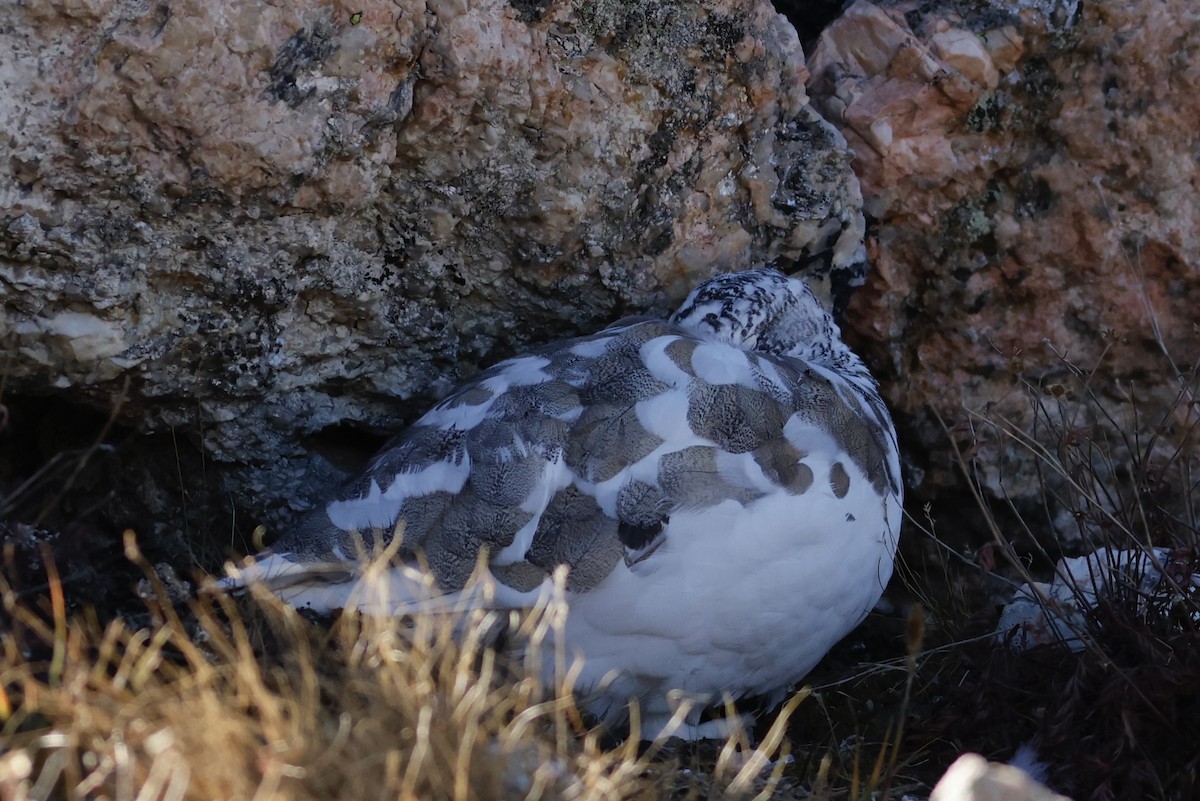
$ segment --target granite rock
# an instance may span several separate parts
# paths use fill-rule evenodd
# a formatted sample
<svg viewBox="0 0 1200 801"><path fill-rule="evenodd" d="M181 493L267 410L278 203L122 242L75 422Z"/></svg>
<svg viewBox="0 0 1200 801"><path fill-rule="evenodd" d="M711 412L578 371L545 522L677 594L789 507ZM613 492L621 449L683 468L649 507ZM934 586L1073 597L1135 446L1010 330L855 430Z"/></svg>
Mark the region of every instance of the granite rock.
<svg viewBox="0 0 1200 801"><path fill-rule="evenodd" d="M992 762L977 754L968 753L958 757L932 791L929 801L1070 801L1066 797L1055 793L1020 768L1007 764Z"/></svg>
<svg viewBox="0 0 1200 801"><path fill-rule="evenodd" d="M295 3L190 0L152 7L137 0L50 0L0 6L0 329L8 393L54 394L104 409L120 404L120 420L146 431L178 430L198 442L238 507L255 519L284 522L341 472L304 438L340 426L379 432L397 428L463 376L528 344L591 330L626 313L664 310L712 273L784 258L836 274L842 286L861 282L864 270L862 205L844 141L807 103L805 61L794 29L767 4L717 0L681 5L656 0L517 1L311 0Z"/></svg>
<svg viewBox="0 0 1200 801"><path fill-rule="evenodd" d="M953 485L958 478L941 420L961 435L991 492L1021 501L1038 496L1042 482L1031 454L985 432L984 419L1003 417L1016 429L1034 431L1036 413L1066 429L1084 431L1119 463L1130 455L1120 433L1161 431L1165 455L1195 453L1186 439L1199 411L1181 386L1200 356L1195 310L1200 302L1200 190L1196 121L1200 119L1200 11L1190 0L1137 0L1125 3L1080 3L1063 0L859 2L825 30L810 62L813 102L841 129L853 149L871 230L867 241L873 267L866 287L854 296L847 317L909 438L910 453L942 454L925 462L927 490ZM1078 528L1066 515L1062 534Z"/></svg>

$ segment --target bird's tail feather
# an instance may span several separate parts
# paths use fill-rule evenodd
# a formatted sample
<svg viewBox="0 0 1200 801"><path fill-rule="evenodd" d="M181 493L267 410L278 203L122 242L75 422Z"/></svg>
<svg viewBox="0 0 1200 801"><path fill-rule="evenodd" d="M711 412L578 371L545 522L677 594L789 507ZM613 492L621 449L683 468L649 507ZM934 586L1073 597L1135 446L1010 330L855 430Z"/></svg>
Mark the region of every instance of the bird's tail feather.
<svg viewBox="0 0 1200 801"><path fill-rule="evenodd" d="M448 592L438 587L429 571L415 564L388 559L385 555L367 562L323 561L303 561L292 558L290 554L266 552L242 567L227 566L227 577L217 583L218 588L227 592L245 591L258 585L274 594L287 604L324 613L339 609L355 609L367 614L387 616L455 612L494 607L495 581L485 570L483 580L469 582L464 590Z"/></svg>

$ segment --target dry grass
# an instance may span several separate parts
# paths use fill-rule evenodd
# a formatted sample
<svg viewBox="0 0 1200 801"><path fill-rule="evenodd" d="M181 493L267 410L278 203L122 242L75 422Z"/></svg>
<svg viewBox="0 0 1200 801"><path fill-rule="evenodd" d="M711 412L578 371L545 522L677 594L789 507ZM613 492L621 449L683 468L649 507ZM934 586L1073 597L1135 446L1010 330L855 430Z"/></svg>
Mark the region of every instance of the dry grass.
<svg viewBox="0 0 1200 801"><path fill-rule="evenodd" d="M102 626L93 616L67 617L60 578L51 574L46 605L26 606L5 586L6 630L0 628L0 743L0 799L105 798L121 801L204 799L512 799L622 799L771 797L785 764L766 761L779 751L787 722L786 709L756 750L737 733L705 764L683 772L677 759L662 759L663 741L640 748L635 738L607 751L599 746L600 730L586 730L571 694L569 674L548 688L536 674L485 645L499 622L493 613L475 613L464 619L424 617L414 622L344 614L331 625L317 624L264 593L240 600L207 593L175 609L153 570L143 564L150 584L151 625L135 629L118 618ZM563 605L553 602L511 621L510 641L536 653L563 618ZM127 537L127 554L141 563L132 537Z"/></svg>
<svg viewBox="0 0 1200 801"><path fill-rule="evenodd" d="M1088 647L1078 655L1053 647L1022 654L997 646L995 603L1021 581L1048 576L1056 559L1097 549L1173 549L1167 572L1181 581L1198 559L1196 372L1178 378L1179 402L1168 413L1148 418L1131 388L1115 407L1101 371L1083 371L1062 359L1055 382L1017 380L1034 413L1021 419L984 408L954 431L960 462L991 542L980 550L963 550L964 516L937 505L908 525L892 597L899 614L874 616L814 671L812 696L797 695L753 750L742 733L722 744L682 747L677 741L646 746L592 729L575 706L569 674L548 687L519 660L485 647L499 622L508 625L510 644L539 649L561 619L561 607L549 605L509 621L479 613L465 620L396 621L350 615L317 623L263 594L235 601L218 595L179 596L127 541L127 561L109 541L84 552L76 544L102 538L86 529L53 539L61 577L47 548L36 569L13 572L11 539L3 559L21 587L0 586L0 799L103 798L125 801L180 799L665 799L750 797L840 799L896 798L927 789L958 753L970 749L1003 760L1029 742L1050 766L1053 786L1083 799L1188 799L1200 794L1200 653L1195 594L1179 590L1149 597L1133 583L1095 610L1080 633ZM146 576L145 609L106 600L97 614L85 608ZM1040 508L1006 497L1004 488L1032 480L1041 490ZM791 749L797 762L768 762ZM921 553L936 541L936 559Z"/></svg>
<svg viewBox="0 0 1200 801"><path fill-rule="evenodd" d="M167 566L185 574L198 563L194 551L148 536L149 566L137 547L97 517L74 518L81 504L55 506L69 479L80 497L95 483L93 473L127 470L116 450L102 466L91 456L106 449L104 419L81 426L82 445L10 465L0 539L0 800L86 797L139 801L184 798L527 798L531 799L866 798L890 788L893 799L915 785L898 731L905 701L905 657L886 668L884 685L850 682L807 699L803 693L756 724L757 749L743 731L723 743L683 744L676 740L648 745L589 728L570 693L570 676L548 688L520 662L483 647L495 620L477 616L456 628L447 621L391 621L347 615L334 620L311 620L265 595L236 600L196 593ZM905 639L877 633L904 622L872 616L871 650L831 662L824 674L838 681L879 655L903 655ZM510 622L509 643L539 645L562 610L546 608ZM29 409L22 407L16 431L31 434ZM43 518L47 508L62 510L39 527L15 522ZM943 763L920 772L926 784L939 773ZM797 759L768 762L793 750Z"/></svg>
<svg viewBox="0 0 1200 801"><path fill-rule="evenodd" d="M943 732L975 732L966 745L977 750L1011 752L1019 742L1030 742L1049 766L1053 785L1078 799L1191 799L1200 794L1200 592L1191 577L1200 573L1200 524L1195 503L1200 485L1200 409L1196 403L1200 374L1196 369L1180 376L1172 363L1168 380L1177 387L1176 403L1164 413L1145 414L1133 385L1119 385L1101 369L1084 370L1059 355L1058 380L1042 382L1019 380L1032 408L1026 424L993 408L971 413L968 426L958 428L959 461L993 542L967 560L1020 581L1047 580L1057 559L1109 549L1113 587L1071 633L1083 644L1078 653L1056 643L1021 654L995 645L960 651L962 684L939 715ZM1010 498L1005 488L1027 478L1029 464L1036 472L1040 509ZM999 487L999 502L988 496Z"/></svg>

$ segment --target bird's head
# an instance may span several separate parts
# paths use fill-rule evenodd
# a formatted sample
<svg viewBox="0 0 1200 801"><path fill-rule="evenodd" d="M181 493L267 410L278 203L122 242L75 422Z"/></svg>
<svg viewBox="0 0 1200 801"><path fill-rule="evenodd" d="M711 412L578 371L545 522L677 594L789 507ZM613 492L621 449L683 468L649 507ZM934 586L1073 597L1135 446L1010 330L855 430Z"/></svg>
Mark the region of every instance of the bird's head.
<svg viewBox="0 0 1200 801"><path fill-rule="evenodd" d="M857 359L842 342L839 327L805 282L771 269L755 269L742 272L719 275L696 286L670 320L704 338L728 343L747 350L800 359L830 367L846 367L846 357Z"/></svg>

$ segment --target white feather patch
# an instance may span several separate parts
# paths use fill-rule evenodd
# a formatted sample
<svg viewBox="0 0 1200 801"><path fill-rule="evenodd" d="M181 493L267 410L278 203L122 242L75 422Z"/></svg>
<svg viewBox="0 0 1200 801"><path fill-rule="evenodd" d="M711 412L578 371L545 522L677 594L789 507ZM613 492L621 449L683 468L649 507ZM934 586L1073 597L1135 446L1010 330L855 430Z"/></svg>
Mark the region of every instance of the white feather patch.
<svg viewBox="0 0 1200 801"><path fill-rule="evenodd" d="M527 356L513 359L502 364L501 373L483 382L483 386L495 392L503 391L514 386L526 386L538 384L551 380L551 376L543 370L550 363L550 359L539 356ZM503 390L493 388L492 382L501 383L496 380L501 379L504 386Z"/></svg>
<svg viewBox="0 0 1200 801"><path fill-rule="evenodd" d="M698 378L711 384L717 385L738 384L753 387L755 383L745 351L726 346L706 343L696 347L692 355L692 366Z"/></svg>
<svg viewBox="0 0 1200 801"><path fill-rule="evenodd" d="M386 491L382 490L373 478L366 497L334 501L327 505L326 512L333 524L345 531L364 531L369 529L390 527L398 517L404 501L411 497L438 492L459 493L470 475L470 459L465 457L456 463L445 461L437 462L422 470L398 473Z"/></svg>
<svg viewBox="0 0 1200 801"><path fill-rule="evenodd" d="M639 350L639 355L650 374L660 381L672 387L685 387L691 379L690 375L676 364L665 352L666 347L680 338L676 336L663 336L652 339L643 344Z"/></svg>
<svg viewBox="0 0 1200 801"><path fill-rule="evenodd" d="M598 358L604 355L607 351L614 338L615 337L604 337L602 338L585 340L576 344L569 349L569 353L585 358Z"/></svg>
<svg viewBox="0 0 1200 801"><path fill-rule="evenodd" d="M462 404L451 407L436 407L421 417L417 424L437 427L444 429L468 430L475 427L486 418L496 396L492 397L482 404L474 405Z"/></svg>
<svg viewBox="0 0 1200 801"><path fill-rule="evenodd" d="M649 432L668 442L677 443L696 437L687 422L688 406L688 398L686 392L681 389L673 389L653 397L637 402L635 409L638 422ZM672 451L684 446L673 445Z"/></svg>

